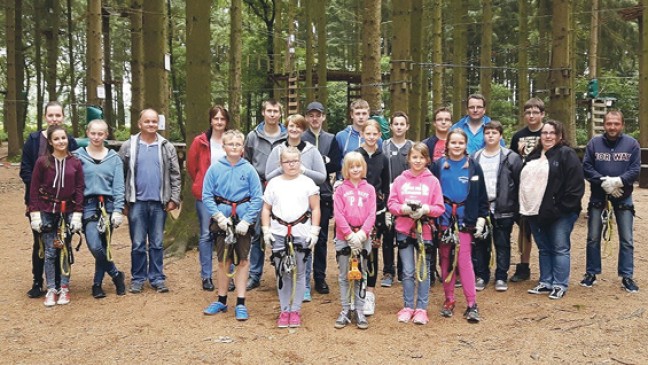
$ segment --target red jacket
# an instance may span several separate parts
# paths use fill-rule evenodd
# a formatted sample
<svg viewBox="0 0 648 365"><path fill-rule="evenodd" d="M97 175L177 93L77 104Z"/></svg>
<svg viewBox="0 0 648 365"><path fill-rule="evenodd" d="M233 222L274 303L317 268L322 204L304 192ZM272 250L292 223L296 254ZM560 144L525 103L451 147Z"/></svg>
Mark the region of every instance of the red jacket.
<svg viewBox="0 0 648 365"><path fill-rule="evenodd" d="M188 153L187 164L187 170L193 182L192 185L192 192L197 201L202 201L203 180L207 171L211 164L211 157L210 144L208 139L206 133L202 133L193 140Z"/></svg>

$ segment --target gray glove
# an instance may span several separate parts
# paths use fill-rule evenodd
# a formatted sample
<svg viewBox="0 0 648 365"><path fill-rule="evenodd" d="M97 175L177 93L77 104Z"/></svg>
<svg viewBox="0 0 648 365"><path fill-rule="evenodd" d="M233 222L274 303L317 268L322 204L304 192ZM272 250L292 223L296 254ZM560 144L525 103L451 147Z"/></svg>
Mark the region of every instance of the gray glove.
<svg viewBox="0 0 648 365"><path fill-rule="evenodd" d="M36 211L37 212L30 212L30 219L31 229L36 232L40 233L42 229L42 223L41 216L40 212Z"/></svg>
<svg viewBox="0 0 648 365"><path fill-rule="evenodd" d="M74 212L73 214L72 212L72 217L70 223L70 230L72 233L76 233L82 230L82 213L80 212Z"/></svg>

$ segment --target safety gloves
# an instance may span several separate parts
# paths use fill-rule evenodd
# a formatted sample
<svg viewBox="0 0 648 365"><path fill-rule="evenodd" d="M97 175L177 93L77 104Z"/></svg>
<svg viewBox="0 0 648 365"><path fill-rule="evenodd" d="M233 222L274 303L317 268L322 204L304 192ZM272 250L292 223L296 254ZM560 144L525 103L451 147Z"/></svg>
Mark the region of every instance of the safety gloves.
<svg viewBox="0 0 648 365"><path fill-rule="evenodd" d="M267 248L272 248L272 243L276 240L270 231L270 227L268 226L262 226L261 229L262 229L263 239L265 244Z"/></svg>
<svg viewBox="0 0 648 365"><path fill-rule="evenodd" d="M319 238L319 235L321 228L320 226L311 225L308 241L307 240L308 247L306 247L310 250L313 250Z"/></svg>
<svg viewBox="0 0 648 365"><path fill-rule="evenodd" d="M225 217L222 212L218 212L211 217L216 221L218 225L221 230L225 231L227 230L227 226L232 223L230 219Z"/></svg>
<svg viewBox="0 0 648 365"><path fill-rule="evenodd" d="M40 212L36 211L37 212L30 212L30 219L31 229L36 232L40 233L42 229L42 223L41 216Z"/></svg>
<svg viewBox="0 0 648 365"><path fill-rule="evenodd" d="M601 186L605 191L608 194L616 198L620 198L623 194L623 183L620 177L613 177L605 176L601 178L602 182Z"/></svg>
<svg viewBox="0 0 648 365"><path fill-rule="evenodd" d="M72 212L72 217L70 223L70 230L72 233L76 233L82 230L82 213L80 212L74 212L73 214Z"/></svg>
<svg viewBox="0 0 648 365"><path fill-rule="evenodd" d="M486 219L480 216L477 220L475 228L476 228L474 235L475 238L483 238L486 223Z"/></svg>
<svg viewBox="0 0 648 365"><path fill-rule="evenodd" d="M113 228L118 228L123 222L123 218L122 213L116 211L111 214L111 216L110 221Z"/></svg>
<svg viewBox="0 0 648 365"><path fill-rule="evenodd" d="M417 220L427 215L430 211L429 205L425 204L423 204L420 208L410 213L410 217L415 220Z"/></svg>
<svg viewBox="0 0 648 365"><path fill-rule="evenodd" d="M242 220L236 225L235 230L236 234L240 236L247 234L250 225L251 224L244 220Z"/></svg>

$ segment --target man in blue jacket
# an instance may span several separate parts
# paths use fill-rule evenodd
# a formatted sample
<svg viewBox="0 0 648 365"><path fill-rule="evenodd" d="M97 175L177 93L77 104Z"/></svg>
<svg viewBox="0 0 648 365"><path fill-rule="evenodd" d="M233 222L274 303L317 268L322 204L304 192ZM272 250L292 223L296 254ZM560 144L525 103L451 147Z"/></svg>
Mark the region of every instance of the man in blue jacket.
<svg viewBox="0 0 648 365"><path fill-rule="evenodd" d="M608 203L611 203L618 229L619 243L618 268L618 274L622 279L622 284L626 291L633 293L638 291L638 287L633 278L634 263L633 258L633 220L635 211L632 199L633 184L639 175L641 164L639 143L633 138L623 133L624 124L623 115L619 110L613 110L606 114L604 120L604 133L593 138L587 145L583 162L584 176L590 182L591 192L588 208L588 229L586 255L586 272L583 279L580 283L582 287L592 287L596 282L596 275L601 273L601 240L602 232L609 218Z"/></svg>
<svg viewBox="0 0 648 365"><path fill-rule="evenodd" d="M480 149L485 147L484 136L484 126L490 122L491 118L485 115L486 111L486 100L484 96L480 94L472 94L468 96L467 105L467 114L454 124L451 129L461 128L468 137L467 151L470 156ZM501 146L505 146L503 138L500 142Z"/></svg>

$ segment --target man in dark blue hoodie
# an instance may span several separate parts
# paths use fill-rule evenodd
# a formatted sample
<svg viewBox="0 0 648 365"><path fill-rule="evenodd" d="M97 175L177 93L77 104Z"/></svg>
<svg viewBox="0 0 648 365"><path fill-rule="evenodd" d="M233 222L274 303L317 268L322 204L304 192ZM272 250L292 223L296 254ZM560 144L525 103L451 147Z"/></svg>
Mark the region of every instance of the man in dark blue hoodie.
<svg viewBox="0 0 648 365"><path fill-rule="evenodd" d="M584 176L590 182L591 192L588 208L588 229L586 255L586 272L583 279L580 283L582 287L592 287L596 282L596 275L601 273L601 240L602 232L609 218L608 203L611 203L618 229L619 243L618 268L618 274L622 279L622 284L626 291L633 293L638 291L638 287L633 278L634 263L633 258L633 220L635 211L632 199L633 184L638 178L641 165L639 143L633 138L623 133L624 124L623 115L619 110L613 110L606 114L604 120L604 133L593 138L587 145L583 162Z"/></svg>

